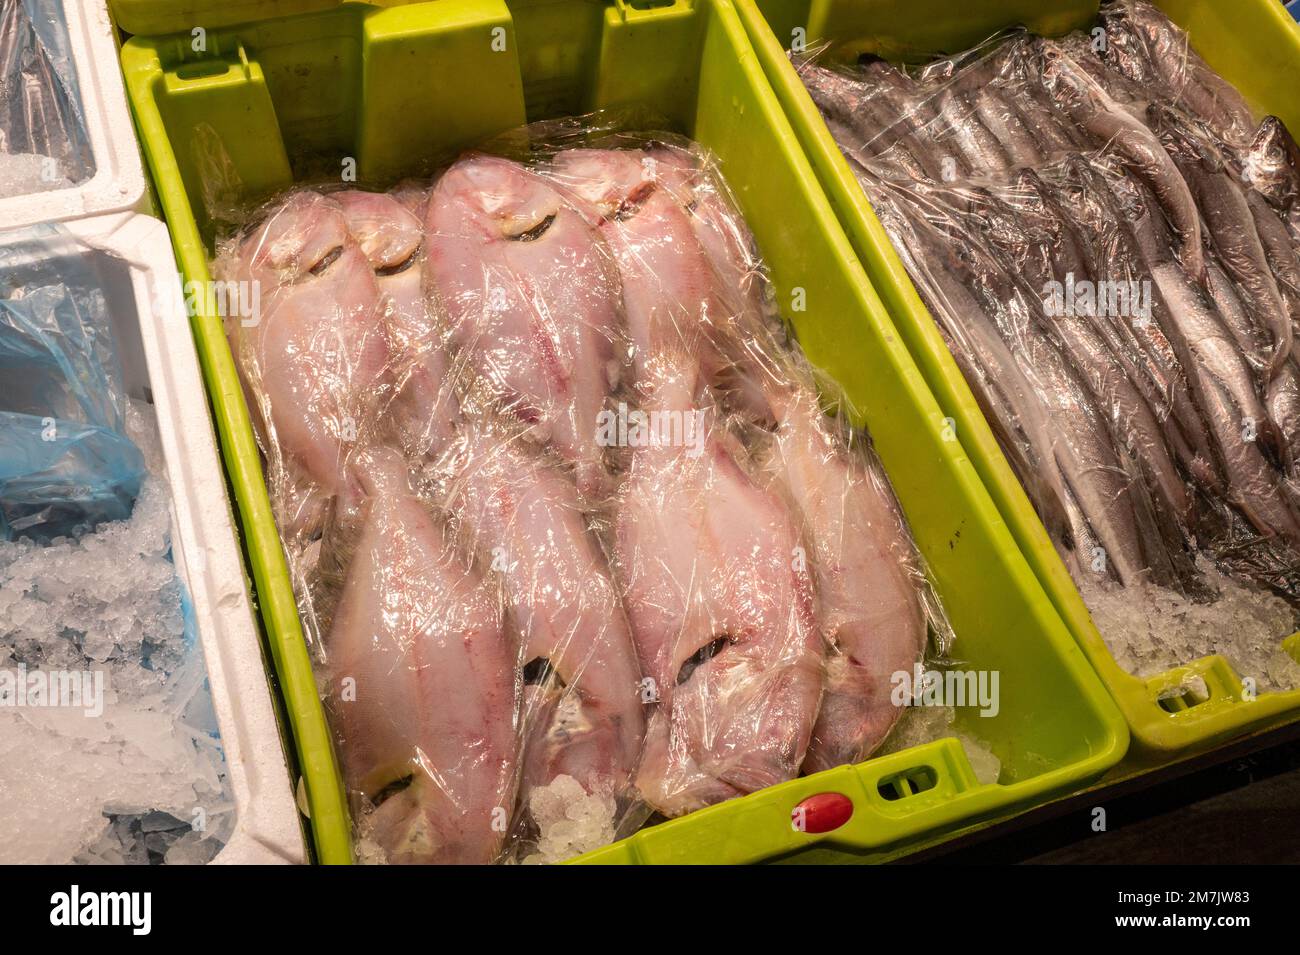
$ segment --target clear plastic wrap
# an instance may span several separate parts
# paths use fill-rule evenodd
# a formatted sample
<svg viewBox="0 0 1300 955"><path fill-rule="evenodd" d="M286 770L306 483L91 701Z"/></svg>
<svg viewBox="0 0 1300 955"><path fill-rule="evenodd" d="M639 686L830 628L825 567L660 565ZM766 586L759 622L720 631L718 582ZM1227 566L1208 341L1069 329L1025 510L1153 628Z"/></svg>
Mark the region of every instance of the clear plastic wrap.
<svg viewBox="0 0 1300 955"><path fill-rule="evenodd" d="M1296 453L1300 390L1291 338L1300 300L1300 232L1296 231L1297 149L1276 117L1257 123L1243 97L1190 50L1185 33L1147 2L1120 0L1103 5L1097 29L1053 40L1011 30L970 51L913 68L865 56L852 60L853 44L795 57L796 67L852 166L1045 525L1088 601L1116 620L1114 592L1131 591L1127 626L1164 632L1142 609L1238 602L1236 588L1264 585L1300 607L1300 503ZM1142 660L1147 669L1189 662L1156 652ZM1234 660L1250 676L1259 659Z"/></svg>
<svg viewBox="0 0 1300 955"><path fill-rule="evenodd" d="M277 199L222 245L215 270L226 281L260 282L260 314L227 323L268 463L268 480L362 836L362 858L392 861L558 861L631 833L653 813L674 816L810 772L869 757L896 724L895 676L949 646L949 630L883 472L862 437L823 412L814 374L780 327L754 242L709 155L679 136L614 132L627 118L600 115L532 126L460 158L425 188L409 181L386 193L303 187Z"/></svg>
<svg viewBox="0 0 1300 955"><path fill-rule="evenodd" d="M0 0L0 197L67 187L88 179L95 170L82 115L76 76L68 53L67 26L60 4L54 0Z"/></svg>
<svg viewBox="0 0 1300 955"><path fill-rule="evenodd" d="M108 311L93 264L61 228L46 226L32 229L6 244L0 256L0 371L5 385L0 394L0 540L28 537L43 541L128 517L145 475L144 460L125 432L127 397Z"/></svg>

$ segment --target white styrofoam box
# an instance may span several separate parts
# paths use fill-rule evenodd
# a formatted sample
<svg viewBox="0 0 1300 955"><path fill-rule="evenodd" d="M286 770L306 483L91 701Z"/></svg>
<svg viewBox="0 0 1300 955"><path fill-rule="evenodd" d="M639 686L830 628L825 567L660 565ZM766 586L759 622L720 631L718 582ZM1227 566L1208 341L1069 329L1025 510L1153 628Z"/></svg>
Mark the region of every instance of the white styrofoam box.
<svg viewBox="0 0 1300 955"><path fill-rule="evenodd" d="M0 221L4 228L17 228L42 222L61 221L83 216L126 211L146 211L147 204L144 168L122 78L115 30L105 0L57 0L65 14L69 35L69 50L77 77L83 117L95 167L92 177L72 187L0 199Z"/></svg>
<svg viewBox="0 0 1300 955"><path fill-rule="evenodd" d="M205 660L237 814L235 833L214 863L303 863L307 857L288 767L268 685L261 644L234 530L234 521L168 230L158 219L127 212L63 223L68 232L94 254L104 254L104 295L111 315L128 392L132 398L152 397L172 496L172 552L178 571L188 590Z"/></svg>

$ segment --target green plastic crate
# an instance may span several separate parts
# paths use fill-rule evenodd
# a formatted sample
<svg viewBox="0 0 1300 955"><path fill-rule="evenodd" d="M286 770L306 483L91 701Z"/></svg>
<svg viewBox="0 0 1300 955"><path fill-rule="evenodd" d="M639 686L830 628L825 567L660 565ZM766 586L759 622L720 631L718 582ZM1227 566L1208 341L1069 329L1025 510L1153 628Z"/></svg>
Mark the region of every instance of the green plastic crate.
<svg viewBox="0 0 1300 955"><path fill-rule="evenodd" d="M384 182L526 121L605 107L648 105L715 152L772 269L776 291L810 358L838 380L875 441L956 628L958 652L971 668L1000 671L1002 709L993 719L960 710L959 725L985 740L1004 764L998 785L979 785L959 743L952 738L776 787L648 829L583 859L601 862L750 862L809 851L845 858L883 858L1090 782L1122 758L1129 740L1124 722L1030 570L857 261L762 72L730 0L680 0L643 7L602 0L438 0L383 9L353 3L334 10L207 33L207 51L195 54L186 22L172 22L175 37L131 39L122 54L128 88L186 279L207 280L211 230L201 170L222 167L250 194L284 188L311 170L338 169L343 157L355 157L361 180ZM350 860L347 808L291 591L236 370L210 299L193 322L268 634L300 757L319 857L328 863ZM850 823L824 836L794 831L790 811L804 798L827 790L847 794L856 806ZM924 771L933 786L901 800L881 795L882 780Z"/></svg>
<svg viewBox="0 0 1300 955"><path fill-rule="evenodd" d="M1132 676L1117 665L1093 623L1076 588L994 438L962 376L866 198L784 52L794 40L866 41L862 47L896 59L913 60L969 48L1001 29L1021 23L1043 34L1057 35L1092 24L1099 8L1095 0L766 0L737 0L736 4L764 70L866 272L943 410L956 420L961 440L1014 536L1056 606L1123 711L1135 740L1129 763L1145 766L1208 748L1231 737L1300 718L1300 691L1264 694L1246 700L1240 678L1221 655L1208 656L1145 680ZM1277 114L1294 130L1300 130L1300 28L1274 0L1159 0L1156 4L1187 30L1197 51L1265 113ZM1204 678L1210 698L1172 712L1161 705L1160 696L1193 676ZM1283 646L1300 660L1300 633L1285 638Z"/></svg>

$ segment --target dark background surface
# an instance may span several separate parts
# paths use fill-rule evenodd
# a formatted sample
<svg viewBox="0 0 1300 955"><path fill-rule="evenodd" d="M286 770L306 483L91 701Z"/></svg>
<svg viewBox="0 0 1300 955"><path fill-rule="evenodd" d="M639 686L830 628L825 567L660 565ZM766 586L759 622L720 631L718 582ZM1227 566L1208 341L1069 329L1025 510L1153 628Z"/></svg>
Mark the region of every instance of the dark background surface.
<svg viewBox="0 0 1300 955"><path fill-rule="evenodd" d="M1300 864L1300 724L1226 746L1219 751L1141 777L1071 798L915 856L910 861L921 864L1023 863L1034 864ZM1107 832L1093 832L1094 808L1105 808Z"/></svg>

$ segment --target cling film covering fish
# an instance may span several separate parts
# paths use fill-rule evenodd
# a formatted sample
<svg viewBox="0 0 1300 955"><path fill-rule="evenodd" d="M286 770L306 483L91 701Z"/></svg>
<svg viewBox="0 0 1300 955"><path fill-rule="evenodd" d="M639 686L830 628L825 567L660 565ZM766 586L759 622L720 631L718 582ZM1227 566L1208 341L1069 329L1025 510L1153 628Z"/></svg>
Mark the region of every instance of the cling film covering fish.
<svg viewBox="0 0 1300 955"><path fill-rule="evenodd" d="M357 824L361 859L392 862L556 861L630 834L652 816L675 816L797 777L870 757L900 718L896 675L947 655L953 637L895 497L866 437L823 409L838 403L785 333L755 243L711 156L680 136L615 133L624 121L598 116L530 126L463 155L429 182L406 181L385 192L303 185L246 214L221 244L213 273L226 282L256 284L259 309L226 317L227 330L266 462L267 481Z"/></svg>
<svg viewBox="0 0 1300 955"><path fill-rule="evenodd" d="M1114 0L1103 5L1095 29L1054 39L1010 30L969 51L916 66L886 63L851 42L792 55L795 66L883 224L1008 458L1085 597L1126 592L1134 612L1175 600L1229 606L1226 588L1268 588L1300 609L1300 372L1292 344L1300 303L1300 151L1276 116L1258 120L1243 97L1199 57L1180 28L1144 0ZM1097 598L1113 620L1114 600ZM1162 659L1162 668L1190 660Z"/></svg>

